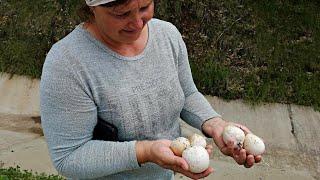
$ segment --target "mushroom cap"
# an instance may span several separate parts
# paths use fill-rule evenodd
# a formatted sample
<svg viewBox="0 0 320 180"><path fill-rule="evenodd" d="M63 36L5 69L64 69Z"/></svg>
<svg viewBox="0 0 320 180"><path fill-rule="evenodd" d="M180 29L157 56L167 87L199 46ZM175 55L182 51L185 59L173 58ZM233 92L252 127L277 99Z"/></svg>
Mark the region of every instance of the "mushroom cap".
<svg viewBox="0 0 320 180"><path fill-rule="evenodd" d="M248 153L254 155L254 156L263 154L265 150L265 145L262 139L255 135L251 133L250 133L246 135L244 142L244 147Z"/></svg>
<svg viewBox="0 0 320 180"><path fill-rule="evenodd" d="M192 146L183 151L182 157L185 159L189 166L189 170L194 173L200 173L206 170L209 166L209 155L207 151L204 147L200 146Z"/></svg>
<svg viewBox="0 0 320 180"><path fill-rule="evenodd" d="M193 135L189 137L191 147L192 146L201 146L205 148L207 144L206 141L205 137L198 134L193 134Z"/></svg>
<svg viewBox="0 0 320 180"><path fill-rule="evenodd" d="M233 125L229 125L225 127L223 133L223 140L226 144L231 141L235 142L234 143L234 148L242 148L245 137L245 134L243 130L236 126Z"/></svg>
<svg viewBox="0 0 320 180"><path fill-rule="evenodd" d="M188 139L184 137L179 137L177 138L171 142L171 143L170 147L174 154L181 157L182 156L182 152L188 147L190 146L190 143Z"/></svg>

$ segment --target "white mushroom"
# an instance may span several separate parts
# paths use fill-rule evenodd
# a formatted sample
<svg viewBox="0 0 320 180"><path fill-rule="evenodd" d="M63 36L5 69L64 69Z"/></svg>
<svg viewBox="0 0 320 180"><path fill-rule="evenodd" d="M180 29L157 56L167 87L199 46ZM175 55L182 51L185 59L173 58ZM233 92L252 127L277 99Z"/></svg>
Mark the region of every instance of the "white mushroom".
<svg viewBox="0 0 320 180"><path fill-rule="evenodd" d="M174 154L181 157L182 156L182 152L188 147L190 146L190 143L188 139L183 137L179 137L177 138L171 142L171 143L170 147Z"/></svg>
<svg viewBox="0 0 320 180"><path fill-rule="evenodd" d="M234 148L242 148L245 137L245 134L243 130L238 127L237 127L233 125L229 125L225 127L223 133L223 139L226 144L231 141L235 142L234 143Z"/></svg>
<svg viewBox="0 0 320 180"><path fill-rule="evenodd" d="M206 141L205 137L202 136L198 134L193 134L193 135L189 137L190 145L193 146L201 146L205 148L207 144Z"/></svg>
<svg viewBox="0 0 320 180"><path fill-rule="evenodd" d="M209 155L207 151L204 147L200 146L192 146L183 151L182 157L185 159L189 166L189 170L194 173L200 173L206 170L209 166Z"/></svg>
<svg viewBox="0 0 320 180"><path fill-rule="evenodd" d="M246 135L244 142L244 147L246 151L250 154L254 155L254 156L263 154L265 150L265 145L262 139L257 136L253 134L250 133Z"/></svg>

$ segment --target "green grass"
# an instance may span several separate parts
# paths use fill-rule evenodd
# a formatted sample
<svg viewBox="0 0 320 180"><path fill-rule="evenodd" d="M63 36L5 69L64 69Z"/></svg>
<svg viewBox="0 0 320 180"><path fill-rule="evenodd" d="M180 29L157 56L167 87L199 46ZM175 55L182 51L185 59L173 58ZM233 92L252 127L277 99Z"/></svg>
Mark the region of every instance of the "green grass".
<svg viewBox="0 0 320 180"><path fill-rule="evenodd" d="M253 92L247 98L254 101L256 99L264 101L292 103L313 106L319 109L320 105L320 52L318 48L320 44L319 38L320 32L320 14L317 8L320 3L303 1L293 1L280 3L277 1L262 1L259 3L254 3L250 5L254 7L253 13L256 18L257 36L255 36L257 47L254 52L260 56L252 61L261 69L261 64L265 64L266 70L259 70L256 74L262 82L258 87L255 84L249 85Z"/></svg>
<svg viewBox="0 0 320 180"><path fill-rule="evenodd" d="M319 110L320 104L320 52L318 48L320 44L319 38L320 32L320 13L317 8L320 3L303 1L291 1L279 3L278 1L260 1L260 3L251 3L255 20L257 35L255 39L257 47L254 50L254 54L260 55L252 59L254 67L258 69L254 75L258 78L249 80L247 86L252 92L246 97L251 101L257 101L278 102L291 103L312 106Z"/></svg>
<svg viewBox="0 0 320 180"><path fill-rule="evenodd" d="M43 173L39 174L35 172L25 170L21 170L19 166L15 167L3 168L0 168L0 180L61 180L65 179L60 176L56 175L48 175Z"/></svg>
<svg viewBox="0 0 320 180"><path fill-rule="evenodd" d="M74 12L69 12L74 9L68 7L69 3L77 4L76 1L67 1L41 0L15 1L11 0L7 1L0 1L0 72L4 72L21 75L26 75L35 78L40 78L42 67L46 54L54 43L69 33L74 27L76 23Z"/></svg>
<svg viewBox="0 0 320 180"><path fill-rule="evenodd" d="M320 20L319 1L287 0L282 1L270 0L253 1L231 0L207 0L193 1L179 0L175 1L161 0L156 5L156 17L169 21L176 25L182 33L187 46L194 79L201 93L218 96L228 100L235 99L241 99L254 104L265 102L291 103L311 106L320 111ZM76 17L75 10L79 3L75 0L38 0L20 1L6 0L0 2L0 71L30 76L39 78L46 53L55 42L68 34L79 21Z"/></svg>
<svg viewBox="0 0 320 180"><path fill-rule="evenodd" d="M290 103L311 106L318 110L320 109L320 53L319 49L320 43L320 13L317 8L320 4L315 1L274 1L270 0L241 2L237 1L226 0L213 2L203 1L205 5L202 6L193 1L185 2L178 8L172 5L170 6L177 14L167 19L177 24L185 36L185 40L189 50L192 69L195 81L200 91L206 94L214 95L228 99L243 99L251 103L271 102ZM180 14L179 9L190 9Z"/></svg>

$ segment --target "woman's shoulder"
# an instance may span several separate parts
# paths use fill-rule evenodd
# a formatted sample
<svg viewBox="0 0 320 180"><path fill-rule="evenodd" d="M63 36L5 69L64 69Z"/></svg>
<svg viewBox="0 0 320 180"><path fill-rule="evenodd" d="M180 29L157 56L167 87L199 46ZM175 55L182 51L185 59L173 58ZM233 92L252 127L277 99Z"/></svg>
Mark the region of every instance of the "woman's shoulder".
<svg viewBox="0 0 320 180"><path fill-rule="evenodd" d="M162 20L156 18L152 18L150 22L153 27L155 27L156 31L164 32L168 34L169 35L175 35L179 34L180 36L180 33L176 26L170 22Z"/></svg>
<svg viewBox="0 0 320 180"><path fill-rule="evenodd" d="M66 59L70 60L70 58L79 56L84 50L88 50L90 45L90 44L86 38L86 36L82 29L81 24L75 27L74 30L60 40L53 44L47 55L46 60L53 59Z"/></svg>
<svg viewBox="0 0 320 180"><path fill-rule="evenodd" d="M86 31L82 28L82 24L79 24L68 34L64 37L55 43L53 44L52 48L56 49L67 50L77 49L80 48L85 45L88 45L85 33L84 31Z"/></svg>
<svg viewBox="0 0 320 180"><path fill-rule="evenodd" d="M74 53L72 53L72 51L77 43L72 43L77 40L76 39L74 34L75 32L75 30L69 33L69 34L58 41L52 45L46 56L44 64L43 70L50 69L57 69L59 66L59 69L63 68L67 68L70 67L70 59L72 59L67 57L72 57Z"/></svg>
<svg viewBox="0 0 320 180"><path fill-rule="evenodd" d="M155 18L153 18L149 21L156 26L161 27L170 27L168 28L176 27L170 22L159 19Z"/></svg>

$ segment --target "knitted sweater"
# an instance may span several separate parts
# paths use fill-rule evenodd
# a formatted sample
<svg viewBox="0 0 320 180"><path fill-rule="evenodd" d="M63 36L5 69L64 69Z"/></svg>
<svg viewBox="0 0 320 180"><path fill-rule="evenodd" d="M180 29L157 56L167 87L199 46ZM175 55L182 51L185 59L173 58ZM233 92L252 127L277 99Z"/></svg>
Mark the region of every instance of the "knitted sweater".
<svg viewBox="0 0 320 180"><path fill-rule="evenodd" d="M219 116L211 107L203 95L199 93L193 81L187 55L187 50L180 33L173 24L156 19L152 19L148 24L148 31L149 35L147 45L141 54L133 57L126 57L116 53L97 40L87 31L83 28L83 24L78 25L71 33L54 45L49 52L44 63L40 86L40 106L43 130L47 141L50 154L54 165L60 174L66 177L76 179L90 179L94 178L109 179L173 179L173 172L152 163L146 163L140 167L137 161L135 148L136 140L174 139L180 135L180 127L178 121L180 117L193 127L200 129L203 122L210 118ZM92 140L93 130L97 122L97 116L114 125L118 128L118 135L121 142Z"/></svg>

